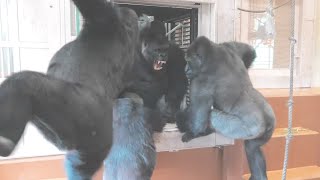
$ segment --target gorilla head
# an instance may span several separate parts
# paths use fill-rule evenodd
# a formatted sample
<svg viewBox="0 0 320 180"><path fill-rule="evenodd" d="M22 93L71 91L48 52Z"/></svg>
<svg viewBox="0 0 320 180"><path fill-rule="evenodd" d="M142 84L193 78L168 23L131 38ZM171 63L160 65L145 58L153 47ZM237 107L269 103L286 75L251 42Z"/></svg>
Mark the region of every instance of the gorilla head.
<svg viewBox="0 0 320 180"><path fill-rule="evenodd" d="M203 62L206 61L207 61L208 58L206 58L212 50L210 50L212 46L212 44L207 38L203 37L199 37L198 40L191 44L186 53L186 57L185 58L187 62L187 64L185 68L185 71L187 78L191 80L203 70L207 67L205 65L203 68L202 64L208 64L208 62Z"/></svg>
<svg viewBox="0 0 320 180"><path fill-rule="evenodd" d="M217 59L224 59L224 57L219 57L220 53L214 51L218 48L215 47L220 47L227 51L231 52L230 54L239 56L243 63L246 68L249 69L256 57L256 52L253 47L247 44L239 42L227 42L219 44L215 44L205 37L199 37L195 42L191 44L187 51L185 59L186 59L187 63L185 70L186 75L190 80L196 77L200 72L204 72L208 70L209 64L215 63L208 58L209 57L216 56ZM205 66L202 65L205 64Z"/></svg>
<svg viewBox="0 0 320 180"><path fill-rule="evenodd" d="M146 61L151 65L152 65L154 70L158 71L162 69L167 62L168 58L169 42L166 36L166 31L163 22L158 21L154 21L152 22L148 24L148 23L143 27L141 27L141 35L142 53Z"/></svg>

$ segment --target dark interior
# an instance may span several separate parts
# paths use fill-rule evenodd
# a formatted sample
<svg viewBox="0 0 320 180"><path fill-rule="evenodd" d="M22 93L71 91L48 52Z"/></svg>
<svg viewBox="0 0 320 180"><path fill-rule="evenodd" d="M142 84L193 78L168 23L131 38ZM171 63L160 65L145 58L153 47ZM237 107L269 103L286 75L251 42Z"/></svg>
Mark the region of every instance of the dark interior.
<svg viewBox="0 0 320 180"><path fill-rule="evenodd" d="M174 41L183 49L189 46L192 41L197 37L198 31L198 8L184 8L168 7L146 6L141 5L123 4L118 4L123 7L128 7L136 11L139 16L143 14L150 15L148 16L153 16L155 20L162 21L167 24L167 32L169 31L180 23L184 25L183 30L178 29L171 34L169 39Z"/></svg>
<svg viewBox="0 0 320 180"><path fill-rule="evenodd" d="M192 9L191 8L187 9L181 8L160 7L152 6L148 6L125 4L120 4L120 6L124 7L128 7L134 10L135 10L138 15L139 16L143 14L146 14L150 16L154 16L155 19L158 20L166 22L170 21L177 18L190 15Z"/></svg>

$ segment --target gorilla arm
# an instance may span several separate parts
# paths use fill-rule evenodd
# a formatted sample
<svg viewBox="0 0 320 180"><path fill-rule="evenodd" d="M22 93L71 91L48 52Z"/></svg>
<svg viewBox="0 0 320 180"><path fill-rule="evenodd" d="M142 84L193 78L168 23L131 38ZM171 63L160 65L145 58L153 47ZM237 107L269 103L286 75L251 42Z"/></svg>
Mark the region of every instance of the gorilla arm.
<svg viewBox="0 0 320 180"><path fill-rule="evenodd" d="M196 93L192 93L190 106L187 111L184 112L188 114L183 117L187 118L183 120L182 119L178 119L178 120L187 122L186 123L186 133L183 135L182 140L183 142L187 142L194 138L201 136L207 135L207 134L212 132L213 131L208 131L208 122L210 113L210 109L213 103L213 99L209 97L213 97L209 94L209 91L206 91L207 87L201 87L200 89L197 82L201 82L202 81L198 79L194 81L196 82L191 84L191 91L194 92L198 92Z"/></svg>
<svg viewBox="0 0 320 180"><path fill-rule="evenodd" d="M174 114L179 110L182 101L187 89L187 78L185 74L184 70L186 63L185 59L184 58L184 52L175 44L170 44L168 55L168 85L168 89L166 93L165 98L167 102L164 117L171 123L175 122L175 119L173 119Z"/></svg>

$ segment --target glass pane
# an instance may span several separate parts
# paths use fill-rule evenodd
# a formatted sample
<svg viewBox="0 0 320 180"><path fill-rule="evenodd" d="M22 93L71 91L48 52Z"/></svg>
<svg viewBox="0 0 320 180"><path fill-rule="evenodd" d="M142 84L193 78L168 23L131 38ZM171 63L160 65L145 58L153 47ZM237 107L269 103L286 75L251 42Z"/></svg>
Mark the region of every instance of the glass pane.
<svg viewBox="0 0 320 180"><path fill-rule="evenodd" d="M81 29L83 23L83 19L79 11L76 7L73 2L71 2L70 11L70 18L71 32L71 36L77 36L79 33Z"/></svg>
<svg viewBox="0 0 320 180"><path fill-rule="evenodd" d="M9 32L8 15L8 1L6 0L0 0L0 41L8 41L9 39Z"/></svg>
<svg viewBox="0 0 320 180"><path fill-rule="evenodd" d="M18 0L18 10L19 40L25 42L41 42L46 43L48 42L49 25L52 21L49 19L51 11L49 7L50 2L49 1L51 0L42 0L38 1L32 0Z"/></svg>
<svg viewBox="0 0 320 180"><path fill-rule="evenodd" d="M286 0L274 0L273 3L273 7L277 9L274 10L275 33L274 37L267 35L268 21L266 13L255 13L241 12L241 21L246 22L241 24L242 28L241 29L241 41L247 42L253 46L257 50L258 56L254 62L252 68L255 69L268 69L289 68L289 53L290 43L288 39L290 35L290 14L291 10L290 3ZM245 0L243 4L242 3L242 8L254 11L261 10L265 10L268 6L268 1L264 0Z"/></svg>
<svg viewBox="0 0 320 180"><path fill-rule="evenodd" d="M0 78L4 78L10 75L14 72L13 52L13 49L11 48L1 48L0 53Z"/></svg>

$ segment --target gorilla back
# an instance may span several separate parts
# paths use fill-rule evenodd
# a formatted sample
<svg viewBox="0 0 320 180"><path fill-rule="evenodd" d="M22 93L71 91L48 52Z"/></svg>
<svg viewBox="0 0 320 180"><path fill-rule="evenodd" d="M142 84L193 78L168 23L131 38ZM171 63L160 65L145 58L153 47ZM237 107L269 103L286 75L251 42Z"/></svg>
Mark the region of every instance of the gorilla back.
<svg viewBox="0 0 320 180"><path fill-rule="evenodd" d="M156 163L156 153L152 133L152 128L149 123L145 122L148 117L149 119L149 111L145 109L141 99L135 98L122 98L115 101L113 114L114 142L108 157L105 163L106 170L104 176L105 180L150 180Z"/></svg>
<svg viewBox="0 0 320 180"><path fill-rule="evenodd" d="M69 179L91 179L91 177L100 166L112 145L112 102L124 88L126 83L126 77L131 70L138 37L138 18L134 11L124 8L120 8L103 0L74 0L85 21L81 32L77 39L64 46L55 54L50 63L47 74L27 71L14 74L1 84L0 91L0 156L7 156L11 154L25 129L26 123L30 120L39 128L47 139L63 150L69 150L66 159L66 166Z"/></svg>

